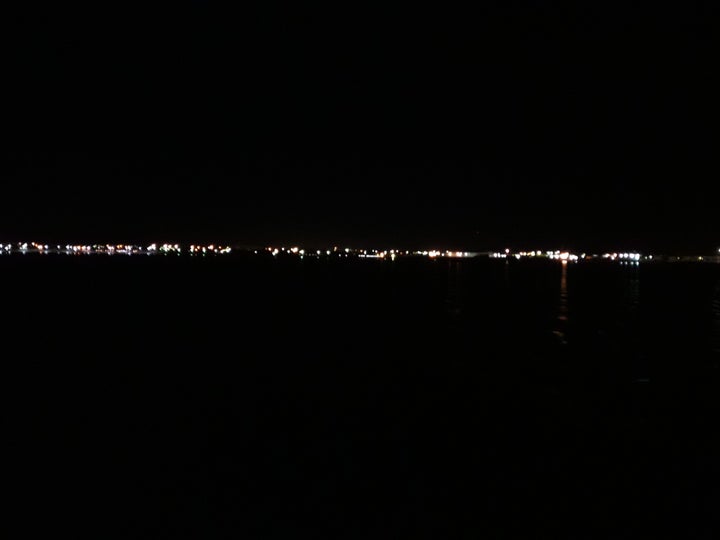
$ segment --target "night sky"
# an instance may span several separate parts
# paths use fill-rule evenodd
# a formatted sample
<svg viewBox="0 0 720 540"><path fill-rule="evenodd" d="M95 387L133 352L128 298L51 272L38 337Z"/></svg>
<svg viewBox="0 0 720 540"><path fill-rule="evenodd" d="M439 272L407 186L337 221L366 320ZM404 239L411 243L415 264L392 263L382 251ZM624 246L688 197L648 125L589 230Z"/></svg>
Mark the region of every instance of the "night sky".
<svg viewBox="0 0 720 540"><path fill-rule="evenodd" d="M290 244L485 249L623 249L708 252L720 245L714 186L718 182L714 139L717 123L716 57L712 54L714 2L639 3L633 2L552 2L482 1L470 12L446 4L339 2L323 5L236 2L234 9L213 1L180 2L161 8L144 3L70 7L65 4L4 16L0 241L16 240L104 242L219 241L242 245Z"/></svg>

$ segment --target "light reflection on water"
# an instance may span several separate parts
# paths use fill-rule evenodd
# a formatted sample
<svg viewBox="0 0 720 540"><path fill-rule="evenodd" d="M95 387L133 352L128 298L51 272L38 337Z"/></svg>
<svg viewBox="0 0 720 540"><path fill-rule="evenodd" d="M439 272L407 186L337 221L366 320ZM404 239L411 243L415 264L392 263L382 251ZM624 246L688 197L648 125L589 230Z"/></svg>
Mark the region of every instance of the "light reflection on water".
<svg viewBox="0 0 720 540"><path fill-rule="evenodd" d="M448 277L446 303L447 308L447 312L451 319L458 319L462 313L463 292L462 281L462 271L460 261L450 261L448 264Z"/></svg>
<svg viewBox="0 0 720 540"><path fill-rule="evenodd" d="M630 274L628 280L627 294L628 306L628 311L631 316L637 312L640 304L640 290L639 267L635 266L630 268Z"/></svg>
<svg viewBox="0 0 720 540"><path fill-rule="evenodd" d="M628 267L625 281L624 312L619 321L621 326L622 346L626 352L630 352L630 356L635 374L635 381L639 383L645 383L650 381L651 364L643 345L649 337L645 335L648 331L643 328L640 297L640 269L638 265Z"/></svg>
<svg viewBox="0 0 720 540"><path fill-rule="evenodd" d="M713 297L712 306L712 315L711 338L711 344L712 352L716 353L720 353L720 280L716 285Z"/></svg>
<svg viewBox="0 0 720 540"><path fill-rule="evenodd" d="M640 270L638 266L632 266L627 269L624 291L624 302L623 313L619 318L618 322L624 335L623 341L625 347L635 350L638 355L643 356L640 352L642 348L641 343L643 339L641 328L640 291Z"/></svg>
<svg viewBox="0 0 720 540"><path fill-rule="evenodd" d="M562 345L567 345L567 335L568 313L569 313L568 306L567 270L568 265L564 260L562 266L560 284L560 293L558 305L555 329L553 333L558 339Z"/></svg>

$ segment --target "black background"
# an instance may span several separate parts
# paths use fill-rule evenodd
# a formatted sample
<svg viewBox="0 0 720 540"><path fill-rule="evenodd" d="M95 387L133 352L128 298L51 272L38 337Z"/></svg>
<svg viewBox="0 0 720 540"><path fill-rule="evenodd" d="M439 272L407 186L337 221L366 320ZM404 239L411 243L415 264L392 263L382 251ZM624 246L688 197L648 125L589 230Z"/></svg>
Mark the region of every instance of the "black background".
<svg viewBox="0 0 720 540"><path fill-rule="evenodd" d="M7 503L0 528L11 538L42 538L64 529L81 538L285 538L298 535L332 539L463 538L489 537L582 539L685 537L702 539L718 537L720 370L720 266L711 264L652 262L637 266L597 261L565 266L546 260L400 258L395 261L267 257L240 253L216 257L72 257L30 254L0 257L4 279L5 343L0 381L3 424L3 494Z"/></svg>
<svg viewBox="0 0 720 540"><path fill-rule="evenodd" d="M632 249L692 252L714 251L719 241L713 233L715 203L709 195L717 172L710 139L717 115L711 23L716 10L711 3L537 2L485 2L471 10L449 5L345 3L284 6L269 2L230 7L214 2L178 2L170 6L135 4L31 6L4 16L2 195L0 233L6 240L87 241L225 241L240 244L279 242L431 247L440 245L478 250L504 248Z"/></svg>

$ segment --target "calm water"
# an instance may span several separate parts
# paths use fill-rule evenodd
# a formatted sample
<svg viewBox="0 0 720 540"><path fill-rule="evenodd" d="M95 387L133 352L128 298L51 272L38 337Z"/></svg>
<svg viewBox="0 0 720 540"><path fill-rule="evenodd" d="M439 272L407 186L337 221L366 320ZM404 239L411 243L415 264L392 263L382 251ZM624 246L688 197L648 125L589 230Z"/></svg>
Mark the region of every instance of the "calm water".
<svg viewBox="0 0 720 540"><path fill-rule="evenodd" d="M4 321L3 404L6 429L5 489L12 497L6 514L30 537L39 529L100 537L286 538L306 533L323 538L639 538L658 527L684 538L716 538L720 482L720 266L699 264L609 265L601 262L563 266L549 261L343 260L192 259L181 257L20 257L0 257Z"/></svg>

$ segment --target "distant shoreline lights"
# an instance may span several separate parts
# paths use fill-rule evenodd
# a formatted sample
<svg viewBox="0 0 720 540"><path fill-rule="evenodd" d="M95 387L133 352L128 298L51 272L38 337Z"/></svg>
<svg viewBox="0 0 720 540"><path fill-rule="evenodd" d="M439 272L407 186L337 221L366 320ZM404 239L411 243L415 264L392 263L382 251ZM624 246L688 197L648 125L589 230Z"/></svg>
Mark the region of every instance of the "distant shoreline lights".
<svg viewBox="0 0 720 540"><path fill-rule="evenodd" d="M14 253L25 254L29 253L44 254L75 255L113 255L117 254L128 255L180 254L184 252L191 254L226 254L232 251L232 247L214 244L204 245L190 245L185 251L180 244L163 243L163 244L152 243L146 246L131 244L52 244L33 242L17 242L4 244L0 243L0 255Z"/></svg>
<svg viewBox="0 0 720 540"><path fill-rule="evenodd" d="M343 258L350 257L366 259L393 260L404 257L419 257L431 259L459 259L482 258L512 260L535 259L555 260L564 264L592 260L617 261L622 264L637 265L641 262L657 261L672 262L711 262L720 263L720 253L707 255L663 255L643 254L639 252L608 252L599 254L577 253L563 250L499 251L465 251L442 249L419 250L399 249L376 249L340 247L336 246L323 249L309 249L298 246L234 247L217 243L184 245L177 243L151 243L146 245L132 244L53 244L33 242L17 242L13 243L0 243L0 255L19 254L63 255L179 255L200 256L239 253L258 255L268 255L274 258L282 257L315 258Z"/></svg>

